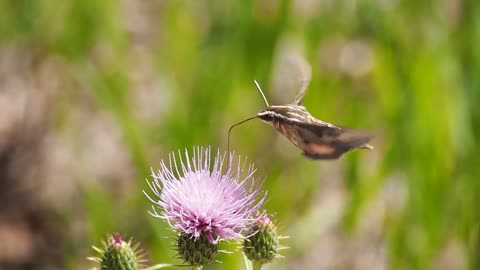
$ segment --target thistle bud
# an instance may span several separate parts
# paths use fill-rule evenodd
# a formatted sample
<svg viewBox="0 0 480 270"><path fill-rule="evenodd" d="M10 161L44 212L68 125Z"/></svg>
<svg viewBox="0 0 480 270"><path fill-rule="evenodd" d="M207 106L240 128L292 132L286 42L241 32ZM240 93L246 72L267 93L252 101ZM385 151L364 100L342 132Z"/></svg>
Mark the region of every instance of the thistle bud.
<svg viewBox="0 0 480 270"><path fill-rule="evenodd" d="M243 251L249 260L251 260L254 264L261 265L272 262L274 258L278 255L279 245L279 237L277 233L277 229L271 218L266 215L264 215L259 218L257 222L251 229L252 235L244 240L243 245Z"/></svg>
<svg viewBox="0 0 480 270"><path fill-rule="evenodd" d="M116 234L108 237L106 241L103 241L103 248L93 247L96 251L100 253L98 257L91 257L88 259L98 262L100 265L100 269L115 270L135 270L140 269L143 261L141 258L142 256L141 251L138 250L138 244L132 246L131 240L127 242L125 242L120 234Z"/></svg>
<svg viewBox="0 0 480 270"><path fill-rule="evenodd" d="M218 254L218 245L210 242L207 236L203 234L197 239L196 239L190 235L183 234L178 237L178 251L180 256L183 260L191 265L196 266L202 266L216 262L216 258Z"/></svg>

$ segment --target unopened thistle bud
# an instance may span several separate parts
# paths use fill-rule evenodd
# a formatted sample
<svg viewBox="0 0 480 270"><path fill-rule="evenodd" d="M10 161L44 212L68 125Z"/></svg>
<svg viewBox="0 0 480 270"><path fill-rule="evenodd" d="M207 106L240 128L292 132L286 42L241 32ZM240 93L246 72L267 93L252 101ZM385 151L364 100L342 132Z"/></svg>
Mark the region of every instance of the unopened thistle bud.
<svg viewBox="0 0 480 270"><path fill-rule="evenodd" d="M210 242L207 236L203 234L197 239L189 235L184 234L179 236L178 241L178 249L179 255L183 260L191 265L198 266L202 266L216 262L216 258L218 254L218 245Z"/></svg>
<svg viewBox="0 0 480 270"><path fill-rule="evenodd" d="M266 215L262 215L258 220L256 224L252 227L251 232L254 234L244 240L243 245L243 251L249 260L250 260L256 265L261 265L272 262L274 258L278 255L279 247L279 237L277 233L277 229L271 218Z"/></svg>
<svg viewBox="0 0 480 270"><path fill-rule="evenodd" d="M142 252L138 248L138 244L132 245L132 241L125 242L122 238L120 234L116 234L108 237L106 241L103 241L103 248L92 247L99 253L98 257L91 257L88 259L98 262L100 265L100 269L113 270L134 270L141 269L142 263Z"/></svg>

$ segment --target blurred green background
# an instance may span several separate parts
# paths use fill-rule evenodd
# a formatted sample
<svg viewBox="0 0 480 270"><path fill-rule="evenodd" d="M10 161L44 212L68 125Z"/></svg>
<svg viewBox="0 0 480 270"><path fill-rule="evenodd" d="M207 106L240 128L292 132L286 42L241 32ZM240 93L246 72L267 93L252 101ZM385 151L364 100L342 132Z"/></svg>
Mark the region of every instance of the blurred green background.
<svg viewBox="0 0 480 270"><path fill-rule="evenodd" d="M108 233L121 232L140 242L153 263L179 263L172 247L173 235L164 221L148 216L149 202L142 193L152 167L155 171L169 152L200 145L226 150L227 132L230 125L254 115L266 106L252 83L258 80L271 104L289 103L295 97L297 72L284 60L291 55L302 55L312 66L312 81L304 103L314 117L336 124L375 132L374 151L355 151L336 161L310 161L285 139L264 123L253 121L233 129L231 148L255 164L269 194L268 211L277 215L281 234L291 236L282 243L290 247L269 269L480 269L480 141L480 3L476 0L353 0L177 1L93 0L63 1L41 0L0 0L0 269L84 269L94 266L85 259ZM220 256L222 263L205 269L243 269L241 254ZM235 251L234 245L225 245L224 249Z"/></svg>

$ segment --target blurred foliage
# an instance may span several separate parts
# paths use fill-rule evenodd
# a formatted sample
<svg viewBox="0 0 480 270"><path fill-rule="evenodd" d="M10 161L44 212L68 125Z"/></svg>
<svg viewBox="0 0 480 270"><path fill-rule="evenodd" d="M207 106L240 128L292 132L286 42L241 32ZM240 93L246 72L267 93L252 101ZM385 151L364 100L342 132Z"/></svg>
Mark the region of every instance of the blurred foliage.
<svg viewBox="0 0 480 270"><path fill-rule="evenodd" d="M67 238L66 264L73 269L82 261L90 246L107 234L122 230L144 244L154 262L171 263L175 254L171 248L172 236L165 223L148 216L149 203L141 191L148 188L143 180L169 152L202 144L226 150L226 136L229 126L260 111L265 105L252 84L254 79L259 81L271 104L285 96L295 97L295 92L274 94L275 67L287 47L299 51L312 64L313 78L304 104L314 116L331 123L376 131L375 152L356 151L334 162L313 162L301 157L300 152L260 121L247 123L233 130L231 148L255 163L269 193L268 211L276 214L284 234L291 234L287 259L276 263L275 269L285 266L313 246L322 229L313 225L319 191L333 181L331 170L335 170L347 199L341 222L345 232L353 237L358 232L362 218L375 201L382 199L381 242L385 241L388 269L439 269L437 264L450 243L459 243L464 268L480 269L480 161L480 106L480 2L472 0L415 1L411 0L307 1L270 0L266 1L96 1L2 0L0 4L0 51L13 47L33 52L41 59L54 59L62 63L62 92L57 104L53 128L66 130L69 112L83 99L89 98L95 109L112 116L119 129L135 170L134 186L127 195L117 196L112 189L91 184L80 188L88 231L83 243ZM151 66L155 83L152 99L159 100L161 115L145 119L138 115L139 105L133 101L137 91L134 77L146 70ZM241 255L222 256L223 264L207 269L242 269ZM132 18L130 7L142 5L145 14ZM145 16L146 31L137 31L135 22ZM64 210L67 218L75 214ZM351 50L355 57L348 59Z"/></svg>

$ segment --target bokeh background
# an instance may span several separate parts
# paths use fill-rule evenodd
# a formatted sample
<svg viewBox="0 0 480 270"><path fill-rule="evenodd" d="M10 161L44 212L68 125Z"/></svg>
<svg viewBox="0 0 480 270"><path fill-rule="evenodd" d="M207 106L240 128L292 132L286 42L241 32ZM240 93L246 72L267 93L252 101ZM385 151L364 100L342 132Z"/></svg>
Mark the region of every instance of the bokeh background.
<svg viewBox="0 0 480 270"><path fill-rule="evenodd" d="M0 269L84 269L94 266L86 258L107 234L120 231L140 242L153 263L179 263L172 248L173 234L164 222L148 215L149 202L142 193L150 174L170 152L199 145L226 150L228 126L262 111L265 105L252 82L258 80L271 104L289 103L296 96L298 71L285 60L292 55L301 56L312 65L312 83L303 103L316 118L336 124L375 132L374 151L353 151L337 161L309 161L284 138L260 121L252 121L233 129L231 148L254 162L269 194L268 211L276 214L281 234L291 236L282 242L290 248L268 269L480 269L480 158L480 3L476 0L353 0L177 1L93 0L63 1L41 0L0 0ZM238 253L220 256L222 263L205 269L243 269L242 256ZM235 251L235 246L225 244L224 249Z"/></svg>

